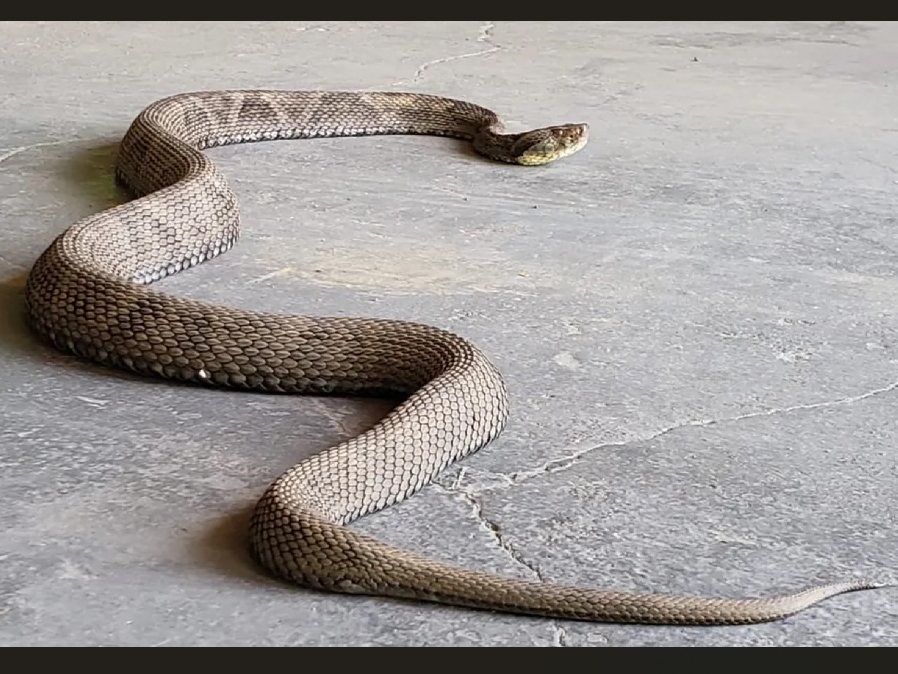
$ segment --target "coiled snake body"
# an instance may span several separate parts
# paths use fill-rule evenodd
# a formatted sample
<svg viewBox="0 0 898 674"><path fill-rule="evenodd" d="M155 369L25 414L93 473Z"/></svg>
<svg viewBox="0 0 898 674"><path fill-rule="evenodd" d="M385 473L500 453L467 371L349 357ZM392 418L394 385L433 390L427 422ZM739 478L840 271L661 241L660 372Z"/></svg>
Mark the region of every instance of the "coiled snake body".
<svg viewBox="0 0 898 674"><path fill-rule="evenodd" d="M500 374L480 351L464 339L434 327L397 321L267 314L204 304L155 292L146 285L229 250L238 235L237 200L217 168L200 150L213 146L272 139L383 134L423 134L452 136L472 141L476 151L495 160L524 164L543 164L581 149L587 138L586 125L564 125L521 134L505 134L495 113L470 103L422 94L264 91L222 91L177 95L152 104L134 121L121 144L115 175L140 198L81 220L59 236L37 261L26 284L26 300L33 328L59 348L99 362L144 373L205 384L292 393L397 394L408 397L372 429L294 466L267 488L251 519L250 547L256 559L275 574L303 585L334 591L402 597L497 610L594 621L682 624L734 624L776 620L838 593L879 586L873 583L850 582L821 586L787 597L742 600L693 598L602 591L509 579L457 568L385 544L345 527L350 521L411 496L448 465L487 444L501 432L507 417L506 391Z"/></svg>

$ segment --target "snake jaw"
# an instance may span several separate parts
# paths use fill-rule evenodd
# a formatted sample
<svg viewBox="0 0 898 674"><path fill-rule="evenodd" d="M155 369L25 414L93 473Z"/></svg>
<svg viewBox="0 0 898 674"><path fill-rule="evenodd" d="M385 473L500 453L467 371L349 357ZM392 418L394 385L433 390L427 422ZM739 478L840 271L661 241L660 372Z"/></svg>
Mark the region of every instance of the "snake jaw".
<svg viewBox="0 0 898 674"><path fill-rule="evenodd" d="M580 124L567 124L544 128L525 133L514 143L511 152L516 162L523 165L539 165L549 163L566 156L573 154L583 148L587 143L590 129L586 123Z"/></svg>

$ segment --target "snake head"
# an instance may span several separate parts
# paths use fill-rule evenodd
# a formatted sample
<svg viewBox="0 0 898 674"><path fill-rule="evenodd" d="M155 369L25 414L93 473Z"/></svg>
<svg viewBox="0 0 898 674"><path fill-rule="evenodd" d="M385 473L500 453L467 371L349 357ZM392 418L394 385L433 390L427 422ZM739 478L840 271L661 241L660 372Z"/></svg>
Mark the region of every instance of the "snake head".
<svg viewBox="0 0 898 674"><path fill-rule="evenodd" d="M545 164L575 153L583 147L588 142L588 124L567 124L543 128L524 133L515 141L511 149L511 154L517 163L525 165L536 165Z"/></svg>

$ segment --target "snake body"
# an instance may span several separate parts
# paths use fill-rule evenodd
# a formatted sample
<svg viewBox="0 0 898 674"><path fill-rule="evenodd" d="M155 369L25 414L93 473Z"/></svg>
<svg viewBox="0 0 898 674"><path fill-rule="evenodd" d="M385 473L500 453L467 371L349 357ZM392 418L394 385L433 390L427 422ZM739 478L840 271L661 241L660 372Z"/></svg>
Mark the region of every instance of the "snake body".
<svg viewBox="0 0 898 674"><path fill-rule="evenodd" d="M879 586L865 581L823 585L789 596L755 599L710 599L604 591L511 579L454 567L386 544L346 527L349 522L411 496L453 462L486 445L500 433L508 416L506 388L498 371L478 348L456 335L428 325L386 320L268 314L205 304L156 292L148 284L214 257L232 247L239 233L236 197L202 148L271 139L423 133L471 140L476 151L495 160L523 164L541 164L575 152L587 142L587 125L563 125L520 134L503 134L500 119L489 110L467 102L420 94L291 91L220 91L176 95L151 104L135 119L121 143L115 174L138 198L78 221L55 240L34 265L26 285L26 301L33 329L60 349L103 363L147 374L210 385L286 393L403 396L404 401L369 431L303 461L278 478L261 497L250 522L250 546L254 558L274 574L307 587L350 593L390 596L526 614L597 621L676 624L740 624L780 619L838 593Z"/></svg>

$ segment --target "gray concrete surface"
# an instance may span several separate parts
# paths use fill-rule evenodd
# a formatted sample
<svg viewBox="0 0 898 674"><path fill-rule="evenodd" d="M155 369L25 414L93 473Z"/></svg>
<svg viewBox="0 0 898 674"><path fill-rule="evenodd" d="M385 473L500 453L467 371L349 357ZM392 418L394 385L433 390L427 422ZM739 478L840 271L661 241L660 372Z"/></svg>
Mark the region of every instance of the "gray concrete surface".
<svg viewBox="0 0 898 674"><path fill-rule="evenodd" d="M24 322L21 285L36 256L68 225L121 199L110 178L116 142L143 105L184 90L235 87L406 89L468 98L497 110L513 128L580 120L592 124L591 144L574 158L540 169L492 165L452 140L396 137L259 144L211 151L241 197L246 235L232 253L163 284L168 292L259 309L414 319L453 329L479 344L506 374L514 407L504 436L415 497L356 525L384 539L470 567L527 578L623 589L741 597L793 590L812 582L897 573L898 543L895 409L898 404L898 172L898 26L892 24L604 24L465 22L421 24L3 24L0 28L0 195L3 217L0 257L0 645L873 645L898 645L898 589L843 595L779 623L735 628L669 628L584 624L304 591L268 579L245 552L246 515L266 485L288 465L374 423L387 402L266 396L194 389L113 372L57 353L32 337Z"/></svg>

